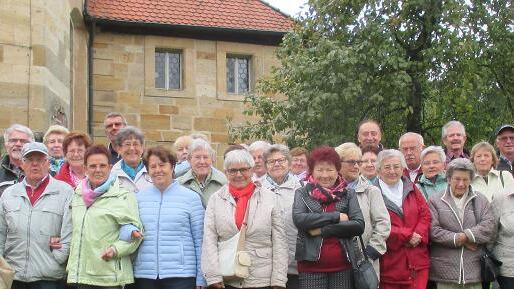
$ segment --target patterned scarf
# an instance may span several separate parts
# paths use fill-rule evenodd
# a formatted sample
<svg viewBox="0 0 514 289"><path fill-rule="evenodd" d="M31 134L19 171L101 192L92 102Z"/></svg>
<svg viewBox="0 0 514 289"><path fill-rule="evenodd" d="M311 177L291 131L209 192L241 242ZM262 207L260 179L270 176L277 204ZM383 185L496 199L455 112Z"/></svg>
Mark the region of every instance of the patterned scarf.
<svg viewBox="0 0 514 289"><path fill-rule="evenodd" d="M229 182L229 191L235 200L236 201L235 220L236 225L238 229L240 229L244 219L246 213L248 202L252 195L256 187L254 183L250 182L246 187L239 189L233 187Z"/></svg>
<svg viewBox="0 0 514 289"><path fill-rule="evenodd" d="M110 189L111 185L113 184L117 177L115 174L111 174L107 180L104 183L93 190L92 190L89 182L87 178L85 178L82 182L82 197L85 204L88 209L92 204L93 204L97 197L98 197Z"/></svg>
<svg viewBox="0 0 514 289"><path fill-rule="evenodd" d="M326 205L339 201L342 197L346 188L347 184L344 180L339 174L334 185L331 189L327 189L320 186L316 180L315 181L311 174L308 179L308 183L312 184L314 188L310 193L310 196L321 204Z"/></svg>

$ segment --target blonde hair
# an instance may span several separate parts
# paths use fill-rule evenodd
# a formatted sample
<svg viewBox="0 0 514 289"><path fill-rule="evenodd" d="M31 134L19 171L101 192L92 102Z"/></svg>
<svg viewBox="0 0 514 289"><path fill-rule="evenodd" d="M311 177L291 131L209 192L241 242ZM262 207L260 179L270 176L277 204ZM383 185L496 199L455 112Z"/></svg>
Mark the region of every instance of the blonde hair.
<svg viewBox="0 0 514 289"><path fill-rule="evenodd" d="M495 168L497 165L499 161L499 160L496 154L494 147L490 144L487 142L483 141L474 145L471 151L470 161L474 163L474 158L478 150L483 149L485 149L491 153L492 159L493 161L492 168Z"/></svg>
<svg viewBox="0 0 514 289"><path fill-rule="evenodd" d="M350 156L357 155L357 158L360 160L362 156L362 151L355 143L349 142L342 144L335 148L335 149L341 160L345 160L349 158Z"/></svg>

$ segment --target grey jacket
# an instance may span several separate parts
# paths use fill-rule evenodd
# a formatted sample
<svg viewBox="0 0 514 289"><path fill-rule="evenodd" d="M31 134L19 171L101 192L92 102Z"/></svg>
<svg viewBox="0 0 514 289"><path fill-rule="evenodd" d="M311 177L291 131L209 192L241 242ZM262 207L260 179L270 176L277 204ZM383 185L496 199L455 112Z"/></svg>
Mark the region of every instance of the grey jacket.
<svg viewBox="0 0 514 289"><path fill-rule="evenodd" d="M484 245L492 241L495 230L495 222L491 207L485 196L475 191L470 187L470 191L464 205L464 215L462 220L458 217L456 205L450 194L449 187L446 191L433 195L429 200L429 204L432 217L430 255L431 262L430 273L430 280L438 282L442 282L464 284L481 282L480 271L480 258ZM465 233L469 240L478 246L478 251L471 251L463 246L459 247L456 246L456 235L461 232Z"/></svg>
<svg viewBox="0 0 514 289"><path fill-rule="evenodd" d="M144 167L138 172L133 180L123 171L121 163L122 159L112 166L111 174L112 173L117 175L120 183L120 188L123 188L130 192L137 193L147 186L152 185L152 183L147 171L146 167Z"/></svg>
<svg viewBox="0 0 514 289"><path fill-rule="evenodd" d="M73 192L70 186L49 176L50 180L45 190L33 207L28 197L23 183L18 183L6 189L0 199L0 252L15 271L15 281L30 282L41 280L56 280L65 278L65 268L69 253L72 229L70 204ZM51 250L49 246L50 237L58 236L61 238L62 248Z"/></svg>
<svg viewBox="0 0 514 289"><path fill-rule="evenodd" d="M266 179L264 179L262 186L268 189L274 193L278 207L279 207L285 223L285 229L288 243L289 261L288 274L298 274L297 265L295 258L295 254L297 234L297 229L293 222L292 215L292 209L296 190L302 186L300 182L296 176L290 175L285 182L277 187L273 185Z"/></svg>
<svg viewBox="0 0 514 289"><path fill-rule="evenodd" d="M241 288L268 287L273 286L285 287L287 280L288 257L287 240L284 228L284 222L280 210L276 205L273 193L263 187L257 186L250 199L247 208L248 212L245 248L250 253L251 264L249 268L250 276L242 281L226 281L225 283L234 287ZM219 271L218 242L225 241L234 236L238 231L234 217L236 203L228 189L227 184L210 197L205 213L204 228L204 234L202 246L201 265L208 285L224 281Z"/></svg>
<svg viewBox="0 0 514 289"><path fill-rule="evenodd" d="M380 189L370 184L366 177L360 176L356 185L355 190L359 204L361 210L364 218L365 226L364 233L361 235L366 246L365 250L368 256L374 260L373 264L376 272L379 273L379 257L385 253L387 249L386 245L386 241L389 236L391 229L391 225L389 213L385 205Z"/></svg>
<svg viewBox="0 0 514 289"><path fill-rule="evenodd" d="M177 178L177 181L182 185L194 191L200 195L204 208L207 206L208 201L212 194L219 190L221 187L227 183L227 179L223 173L215 168L211 166L211 172L205 181L203 187L199 184L194 175L192 169L190 169L183 175Z"/></svg>
<svg viewBox="0 0 514 289"><path fill-rule="evenodd" d="M497 226L497 236L495 241L493 250L494 254L503 264L500 268L500 275L503 276L513 278L514 276L514 191L501 191L494 195L492 206Z"/></svg>
<svg viewBox="0 0 514 289"><path fill-rule="evenodd" d="M309 183L296 191L293 207L293 221L298 229L298 236L296 246L296 260L301 261L319 261L321 246L324 238L334 237L347 240L360 235L364 232L364 219L355 193L352 189L346 191L343 198L336 204L336 211L332 212L324 212L321 204L310 196L310 193L315 187ZM308 230L321 228L321 236L311 236L308 232ZM346 213L350 221L340 222L340 213ZM342 246L348 249L349 242L341 242Z"/></svg>

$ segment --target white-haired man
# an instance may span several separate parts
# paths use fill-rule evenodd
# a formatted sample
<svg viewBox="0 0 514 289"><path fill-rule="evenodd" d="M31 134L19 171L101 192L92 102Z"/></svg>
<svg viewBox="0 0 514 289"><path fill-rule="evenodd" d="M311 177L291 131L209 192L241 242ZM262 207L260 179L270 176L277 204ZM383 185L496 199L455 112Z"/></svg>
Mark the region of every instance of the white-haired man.
<svg viewBox="0 0 514 289"><path fill-rule="evenodd" d="M32 131L26 126L19 124L14 124L5 130L4 137L4 144L7 154L2 158L0 166L0 195L5 188L18 182L25 176L22 168L22 157L21 153L24 144L34 141L34 136Z"/></svg>
<svg viewBox="0 0 514 289"><path fill-rule="evenodd" d="M421 167L421 153L424 148L424 142L423 138L420 134L412 132L407 132L400 137L399 142L399 150L401 151L405 158L407 166L404 170L404 175L408 177L411 181L415 183L420 178L422 174Z"/></svg>

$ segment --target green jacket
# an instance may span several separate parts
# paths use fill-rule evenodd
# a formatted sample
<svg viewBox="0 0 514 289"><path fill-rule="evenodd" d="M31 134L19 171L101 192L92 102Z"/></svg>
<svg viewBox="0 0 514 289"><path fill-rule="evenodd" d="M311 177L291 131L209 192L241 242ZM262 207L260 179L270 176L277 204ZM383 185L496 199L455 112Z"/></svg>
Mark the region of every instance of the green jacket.
<svg viewBox="0 0 514 289"><path fill-rule="evenodd" d="M447 181L446 177L444 173L441 173L436 176L435 182L433 182L427 178L426 178L424 174L419 178L418 183L415 183L419 190L423 193L424 197L428 200L432 195L445 191L447 187Z"/></svg>
<svg viewBox="0 0 514 289"><path fill-rule="evenodd" d="M203 206L206 208L209 199L212 194L218 191L221 187L227 183L227 179L223 173L215 168L211 166L211 172L202 185L196 179L193 173L192 169L188 170L185 174L176 179L182 185L194 191L200 195L202 199Z"/></svg>
<svg viewBox="0 0 514 289"><path fill-rule="evenodd" d="M130 255L136 251L142 239L129 242L120 240L120 225L131 224L142 229L137 202L135 194L120 188L119 182L117 178L109 190L98 197L90 207L86 208L82 198L81 185L76 188L71 204L73 231L70 254L67 267L68 275L68 283L75 284L83 284L99 286L118 286L134 282L132 264ZM112 245L117 251L116 257L108 261L101 259L102 252Z"/></svg>

